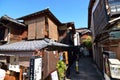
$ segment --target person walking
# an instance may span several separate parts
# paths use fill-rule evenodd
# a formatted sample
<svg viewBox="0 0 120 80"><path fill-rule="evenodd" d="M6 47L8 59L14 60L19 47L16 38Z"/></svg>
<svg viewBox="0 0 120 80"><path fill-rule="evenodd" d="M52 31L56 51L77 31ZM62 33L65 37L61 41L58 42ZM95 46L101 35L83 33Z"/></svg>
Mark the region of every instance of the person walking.
<svg viewBox="0 0 120 80"><path fill-rule="evenodd" d="M66 78L70 79L71 78L70 75L71 71L70 73L71 69L71 68L73 64L76 60L76 58L74 52L70 50L68 50L68 67L66 73Z"/></svg>
<svg viewBox="0 0 120 80"><path fill-rule="evenodd" d="M6 72L5 70L1 68L2 67L2 63L0 63L0 76L0 80L4 80Z"/></svg>
<svg viewBox="0 0 120 80"><path fill-rule="evenodd" d="M79 68L78 64L79 66L78 62L79 64L80 53L80 49L79 48L81 47L77 46L76 46L74 50L76 52L74 53L76 56L76 62L75 60L76 64L75 66L76 70L76 73L79 74Z"/></svg>

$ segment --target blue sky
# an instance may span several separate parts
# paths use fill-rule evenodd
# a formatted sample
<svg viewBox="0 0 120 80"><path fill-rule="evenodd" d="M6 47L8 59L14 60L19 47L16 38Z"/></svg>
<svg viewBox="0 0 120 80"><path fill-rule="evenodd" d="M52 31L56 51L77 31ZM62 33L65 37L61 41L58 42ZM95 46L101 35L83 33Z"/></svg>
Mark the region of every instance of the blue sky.
<svg viewBox="0 0 120 80"><path fill-rule="evenodd" d="M63 23L68 22L74 22L76 28L85 27L87 27L88 17L88 8L89 0L1 0L0 3L0 17L4 15L7 15L13 18L16 18L24 16L28 14L36 12L42 10L46 8L49 8L52 13Z"/></svg>

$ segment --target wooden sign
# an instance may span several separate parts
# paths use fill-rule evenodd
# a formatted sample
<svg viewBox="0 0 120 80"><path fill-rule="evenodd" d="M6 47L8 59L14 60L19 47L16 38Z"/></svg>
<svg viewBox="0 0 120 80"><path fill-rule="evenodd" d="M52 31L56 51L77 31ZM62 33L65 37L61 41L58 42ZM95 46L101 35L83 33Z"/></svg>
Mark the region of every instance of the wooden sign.
<svg viewBox="0 0 120 80"><path fill-rule="evenodd" d="M42 58L38 57L40 58L32 57L30 60L30 75L29 80L41 80L41 79L42 75L41 77L42 73Z"/></svg>

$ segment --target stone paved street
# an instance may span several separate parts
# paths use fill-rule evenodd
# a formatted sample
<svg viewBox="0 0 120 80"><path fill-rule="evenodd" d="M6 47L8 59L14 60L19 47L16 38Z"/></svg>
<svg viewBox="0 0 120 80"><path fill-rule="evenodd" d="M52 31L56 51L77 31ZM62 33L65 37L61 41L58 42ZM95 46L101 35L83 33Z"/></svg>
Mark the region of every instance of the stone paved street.
<svg viewBox="0 0 120 80"><path fill-rule="evenodd" d="M103 76L101 74L94 63L93 62L91 58L87 57L82 57L81 59L80 57L79 64L79 74L76 74L75 69L75 63L72 65L71 70L71 76L70 74L71 79L69 80L104 80ZM68 80L70 79L65 79Z"/></svg>

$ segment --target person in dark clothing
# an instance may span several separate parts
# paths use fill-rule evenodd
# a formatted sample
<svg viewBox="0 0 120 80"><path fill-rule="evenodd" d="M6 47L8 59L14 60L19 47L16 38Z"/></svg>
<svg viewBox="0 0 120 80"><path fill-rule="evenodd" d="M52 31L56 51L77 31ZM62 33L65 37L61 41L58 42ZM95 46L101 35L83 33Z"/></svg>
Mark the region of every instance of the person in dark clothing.
<svg viewBox="0 0 120 80"><path fill-rule="evenodd" d="M79 63L78 65L79 61L80 55L80 47L79 46L75 46L74 50L75 58L75 64L76 62L75 69L76 73L79 74L79 70L78 67Z"/></svg>
<svg viewBox="0 0 120 80"><path fill-rule="evenodd" d="M71 67L73 64L74 63L77 61L79 61L80 56L79 58L80 52L79 46L77 46L75 47L71 50L68 51L68 63L69 61L68 67L66 73L66 77L69 78L70 78L70 71ZM77 72L78 74L78 71Z"/></svg>
<svg viewBox="0 0 120 80"><path fill-rule="evenodd" d="M69 78L70 78L70 70L72 65L75 61L75 59L76 59L73 51L69 50L68 53L68 67L66 73L66 77Z"/></svg>

